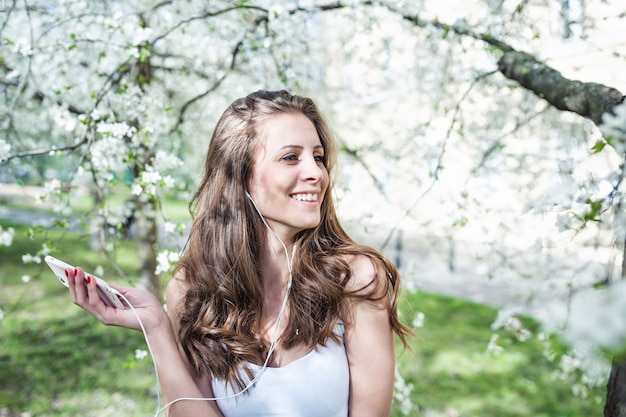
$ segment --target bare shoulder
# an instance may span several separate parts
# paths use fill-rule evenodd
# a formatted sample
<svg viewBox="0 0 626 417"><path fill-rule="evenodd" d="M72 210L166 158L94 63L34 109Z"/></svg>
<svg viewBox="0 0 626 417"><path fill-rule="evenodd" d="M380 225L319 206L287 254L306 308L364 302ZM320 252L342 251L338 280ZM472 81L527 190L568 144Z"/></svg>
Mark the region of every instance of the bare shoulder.
<svg viewBox="0 0 626 417"><path fill-rule="evenodd" d="M346 289L353 292L358 295L371 293L376 298L382 296L386 291L386 272L368 256L364 255L351 255L345 259L350 267L351 273L350 281L349 279Z"/></svg>

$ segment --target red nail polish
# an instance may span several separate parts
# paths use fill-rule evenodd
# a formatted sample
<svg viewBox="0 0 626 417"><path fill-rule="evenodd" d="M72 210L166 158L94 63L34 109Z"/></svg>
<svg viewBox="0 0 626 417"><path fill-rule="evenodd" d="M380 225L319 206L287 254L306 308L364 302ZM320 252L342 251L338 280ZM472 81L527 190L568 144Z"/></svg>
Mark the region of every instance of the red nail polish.
<svg viewBox="0 0 626 417"><path fill-rule="evenodd" d="M66 269L64 270L66 278L70 277L69 276L68 270Z"/></svg>
<svg viewBox="0 0 626 417"><path fill-rule="evenodd" d="M88 285L91 281L91 276L87 276L86 281L87 279L87 283Z"/></svg>
<svg viewBox="0 0 626 417"><path fill-rule="evenodd" d="M77 275L77 268L74 269L74 274Z"/></svg>

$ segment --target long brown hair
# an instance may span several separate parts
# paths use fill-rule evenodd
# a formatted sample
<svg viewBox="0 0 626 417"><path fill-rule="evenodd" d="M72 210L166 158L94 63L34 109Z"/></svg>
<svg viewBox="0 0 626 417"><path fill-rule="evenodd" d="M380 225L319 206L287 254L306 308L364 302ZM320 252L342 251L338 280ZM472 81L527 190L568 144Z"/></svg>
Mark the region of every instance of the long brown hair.
<svg viewBox="0 0 626 417"><path fill-rule="evenodd" d="M348 321L345 299L357 296L344 289L350 277L350 268L345 255L366 255L387 276L385 292L389 297L389 314L391 325L406 347L406 336L410 332L397 318L398 270L377 251L355 243L339 224L332 197L332 178L337 155L335 142L327 123L311 99L286 92L258 91L235 101L229 106L218 121L209 146L202 180L190 203L190 208L194 218L186 250L176 268L175 275L183 276L188 289L180 318L180 340L183 348L197 374L208 373L243 389L242 371L251 379L252 374L246 363L263 363L269 348L259 336L263 305L263 290L259 277L259 252L266 239L267 230L245 193L252 171L255 152L260 142L263 122L273 115L284 113L302 113L314 124L325 153L325 165L331 179L321 206L321 221L317 227L300 232L296 237L298 252L293 268L293 282L289 299L289 322L281 340L286 348L300 343L312 347L326 344L329 339L336 340L333 330L339 320ZM361 298L372 299L381 291L373 284Z"/></svg>

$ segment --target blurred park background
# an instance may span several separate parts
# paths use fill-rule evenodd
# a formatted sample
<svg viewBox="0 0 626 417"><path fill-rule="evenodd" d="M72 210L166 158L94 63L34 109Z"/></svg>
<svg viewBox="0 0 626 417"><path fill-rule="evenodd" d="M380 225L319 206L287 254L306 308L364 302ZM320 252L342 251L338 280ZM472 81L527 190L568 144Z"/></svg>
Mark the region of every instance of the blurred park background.
<svg viewBox="0 0 626 417"><path fill-rule="evenodd" d="M626 292L621 278L626 225L622 201L626 134L625 86L626 6L616 0L274 1L3 1L0 8L0 416L149 416L156 410L156 379L141 334L103 326L73 306L67 293L41 260L47 254L78 264L113 283L138 285L160 295L183 246L190 219L187 202L197 182L214 123L230 101L259 89L285 89L314 98L328 119L341 149L335 194L341 219L355 239L380 249L401 269L404 280L402 319L419 333L411 351L399 351L393 416L625 416L626 382L623 355L626 345Z"/></svg>

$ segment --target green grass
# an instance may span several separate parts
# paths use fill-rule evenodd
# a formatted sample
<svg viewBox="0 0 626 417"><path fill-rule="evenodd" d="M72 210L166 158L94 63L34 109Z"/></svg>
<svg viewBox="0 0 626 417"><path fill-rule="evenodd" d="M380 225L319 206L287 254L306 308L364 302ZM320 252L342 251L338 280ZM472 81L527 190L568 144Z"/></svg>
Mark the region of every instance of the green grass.
<svg viewBox="0 0 626 417"><path fill-rule="evenodd" d="M76 234L54 230L39 231L33 239L26 237L26 227L2 222L3 228L14 227L17 234L11 247L0 247L0 308L5 314L0 324L0 415L16 416L25 413L35 416L124 416L151 415L156 403L153 367L148 359L135 360L135 349L147 350L141 333L103 326L73 304L66 288L60 284L45 264L22 264L21 255L25 253L36 253L45 239L54 242L56 248L70 262L78 262L88 270L93 270L100 264L106 272L102 275L111 282L123 283L112 274L113 268L96 252L90 251L87 239ZM136 261L132 244L126 241L117 249L115 259L126 273L132 276ZM25 274L31 277L27 284L22 278Z"/></svg>
<svg viewBox="0 0 626 417"><path fill-rule="evenodd" d="M402 353L398 359L399 368L407 383L413 384L413 399L422 415L437 416L453 416L510 417L518 416L549 417L582 417L603 415L604 389L594 388L585 399L573 395L571 382L554 379L554 373L558 365L557 361L551 361L542 353L547 345L534 337L525 342L518 342L511 336L501 334L498 343L504 348L499 355L487 354L486 348L493 331L489 328L498 312L492 308L453 298L417 292L405 295L403 310L404 316L412 316L412 311L419 311L425 314L424 326L419 329L420 340L413 341L413 352ZM538 326L531 320L525 319L524 324L536 333ZM558 351L560 347L552 343L552 351Z"/></svg>
<svg viewBox="0 0 626 417"><path fill-rule="evenodd" d="M149 416L154 414L156 399L154 375L150 359L135 360L135 349L146 349L142 334L128 330L103 326L72 303L66 290L43 264L22 264L20 255L38 251L44 238L54 242L61 258L80 264L90 270L102 265L105 279L116 282L112 269L101 255L90 250L87 239L79 235L55 230L40 230L33 240L25 236L26 227L0 222L4 228L11 226L18 232L11 248L0 247L0 309L5 312L0 324L0 416L17 416L26 413L32 416ZM425 314L424 326L418 330L420 338L412 340L413 350L398 354L400 374L413 386L411 398L417 409L411 415L432 416L453 416L510 417L517 416L584 417L602 414L604 391L598 388L585 399L573 396L569 382L552 379L552 373L558 366L541 355L543 345L534 338L524 344L503 338L504 351L498 356L486 356L486 346L492 334L490 326L496 315L495 309L451 298L418 292L405 294L401 301L402 317L409 323L417 310ZM125 272L132 276L136 262L134 247L131 242L123 242L114 256ZM30 283L23 282L22 275L30 275ZM392 416L401 416L397 406Z"/></svg>

